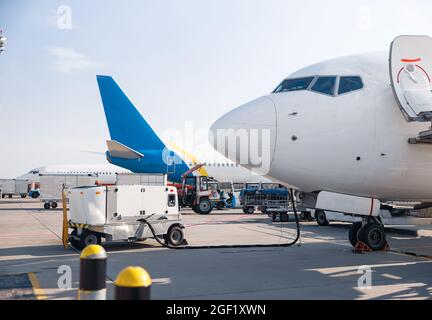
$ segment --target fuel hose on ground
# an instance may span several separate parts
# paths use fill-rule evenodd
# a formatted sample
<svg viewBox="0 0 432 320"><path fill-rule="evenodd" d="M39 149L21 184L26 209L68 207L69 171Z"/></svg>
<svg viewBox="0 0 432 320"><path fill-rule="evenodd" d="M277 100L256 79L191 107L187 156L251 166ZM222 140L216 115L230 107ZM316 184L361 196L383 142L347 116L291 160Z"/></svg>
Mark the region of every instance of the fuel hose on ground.
<svg viewBox="0 0 432 320"><path fill-rule="evenodd" d="M293 211L295 217L296 225L296 238L292 242L284 244L262 244L240 245L215 245L193 246L174 246L167 244L160 240L150 222L145 219L137 220L148 226L155 239L158 243L164 247L172 249L181 250L190 249L225 249L248 248L263 248L286 247L290 247L294 245L299 241L301 234L299 217L297 212L293 189L290 189L290 195Z"/></svg>

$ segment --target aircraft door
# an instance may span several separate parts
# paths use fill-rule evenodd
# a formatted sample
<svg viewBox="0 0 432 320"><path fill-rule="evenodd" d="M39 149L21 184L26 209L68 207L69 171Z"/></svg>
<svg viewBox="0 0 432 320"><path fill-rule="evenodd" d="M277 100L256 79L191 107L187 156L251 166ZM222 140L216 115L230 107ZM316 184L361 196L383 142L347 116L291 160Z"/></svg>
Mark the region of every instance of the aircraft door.
<svg viewBox="0 0 432 320"><path fill-rule="evenodd" d="M432 117L432 83L431 79L432 69L432 38L428 36L399 36L392 42L390 50L390 76L394 94L399 106L407 121L431 121Z"/></svg>

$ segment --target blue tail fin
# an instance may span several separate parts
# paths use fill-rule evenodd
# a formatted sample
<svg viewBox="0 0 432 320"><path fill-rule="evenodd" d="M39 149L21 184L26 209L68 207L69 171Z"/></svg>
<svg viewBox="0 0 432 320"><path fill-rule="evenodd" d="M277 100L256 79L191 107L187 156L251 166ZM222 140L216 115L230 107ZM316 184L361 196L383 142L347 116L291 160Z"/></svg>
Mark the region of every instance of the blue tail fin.
<svg viewBox="0 0 432 320"><path fill-rule="evenodd" d="M111 139L116 141L130 148L138 151L147 150L161 150L165 148L164 144L117 84L111 76L101 76L97 75L97 80L102 101L110 133Z"/></svg>

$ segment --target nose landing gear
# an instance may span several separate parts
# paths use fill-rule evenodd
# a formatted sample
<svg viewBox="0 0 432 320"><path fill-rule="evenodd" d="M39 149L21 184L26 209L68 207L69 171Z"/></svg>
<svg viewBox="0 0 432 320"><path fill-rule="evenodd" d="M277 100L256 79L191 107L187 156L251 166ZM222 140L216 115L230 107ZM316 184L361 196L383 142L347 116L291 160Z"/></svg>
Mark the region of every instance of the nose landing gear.
<svg viewBox="0 0 432 320"><path fill-rule="evenodd" d="M354 248L354 252L359 253L369 252L376 251L389 251L389 246L387 242L385 233L384 228L381 222L374 218L363 219L363 222L354 223L349 232L349 238L350 242Z"/></svg>

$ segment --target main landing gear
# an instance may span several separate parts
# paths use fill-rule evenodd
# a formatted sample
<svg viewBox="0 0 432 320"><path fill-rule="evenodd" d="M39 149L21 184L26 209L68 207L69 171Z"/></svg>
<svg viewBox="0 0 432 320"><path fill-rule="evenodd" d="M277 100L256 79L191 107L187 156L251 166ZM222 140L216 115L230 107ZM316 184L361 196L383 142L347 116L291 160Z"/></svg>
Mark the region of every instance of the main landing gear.
<svg viewBox="0 0 432 320"><path fill-rule="evenodd" d="M366 218L362 220L364 221L354 223L349 232L349 240L351 244L354 248L355 252L362 252L388 250L389 248L386 238L384 227L381 222L377 218Z"/></svg>

